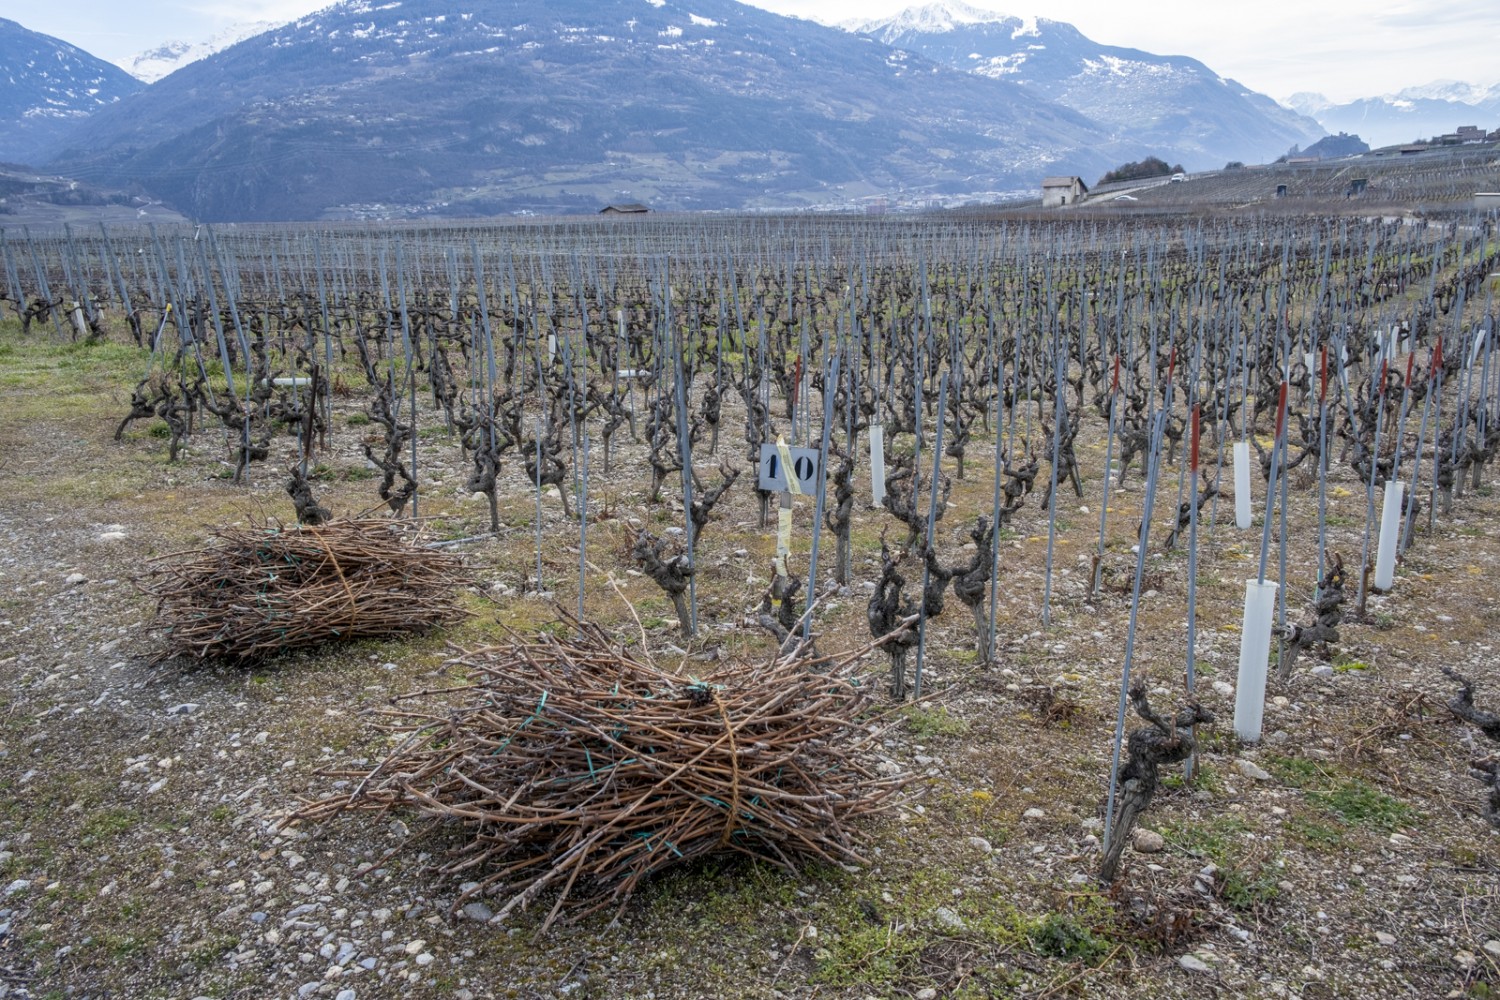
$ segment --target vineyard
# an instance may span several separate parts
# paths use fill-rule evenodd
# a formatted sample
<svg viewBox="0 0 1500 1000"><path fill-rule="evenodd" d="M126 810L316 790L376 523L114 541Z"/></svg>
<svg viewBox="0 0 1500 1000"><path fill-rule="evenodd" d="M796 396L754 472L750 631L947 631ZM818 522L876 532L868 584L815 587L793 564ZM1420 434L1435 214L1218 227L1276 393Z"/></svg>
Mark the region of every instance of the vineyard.
<svg viewBox="0 0 1500 1000"><path fill-rule="evenodd" d="M1500 444L1500 248L1492 217L1452 214L1437 221L1348 217L664 218L491 226L106 228L0 232L0 568L1 996L664 997L1489 996L1500 987L1500 680L1490 639L1500 619L1492 461Z"/></svg>

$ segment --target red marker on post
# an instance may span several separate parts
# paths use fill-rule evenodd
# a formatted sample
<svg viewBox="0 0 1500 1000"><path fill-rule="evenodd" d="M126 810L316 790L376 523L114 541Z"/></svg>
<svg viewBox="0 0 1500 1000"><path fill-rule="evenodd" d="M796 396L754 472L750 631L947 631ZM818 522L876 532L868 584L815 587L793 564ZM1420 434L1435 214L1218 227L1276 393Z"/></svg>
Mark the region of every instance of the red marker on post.
<svg viewBox="0 0 1500 1000"><path fill-rule="evenodd" d="M1200 429L1200 404L1194 404L1191 416L1190 461L1190 472L1196 477L1199 467Z"/></svg>

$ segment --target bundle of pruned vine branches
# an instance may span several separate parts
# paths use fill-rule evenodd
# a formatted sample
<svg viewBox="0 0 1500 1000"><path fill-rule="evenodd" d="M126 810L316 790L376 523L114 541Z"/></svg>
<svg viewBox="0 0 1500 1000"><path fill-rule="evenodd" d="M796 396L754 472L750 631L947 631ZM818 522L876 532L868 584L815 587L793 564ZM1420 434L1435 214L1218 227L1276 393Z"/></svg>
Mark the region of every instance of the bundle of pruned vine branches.
<svg viewBox="0 0 1500 1000"><path fill-rule="evenodd" d="M159 557L136 583L158 602L152 628L162 639L157 661L180 657L248 661L280 652L358 638L387 638L419 632L462 618L465 614L455 598L462 576L460 559L422 547L409 523L374 517L336 520L319 526L267 524L217 529L206 548Z"/></svg>
<svg viewBox="0 0 1500 1000"><path fill-rule="evenodd" d="M348 811L406 808L462 827L462 842L440 871L474 882L454 905L455 911L480 896L496 900L495 923L547 892L556 897L540 929L545 930L565 911L573 919L625 902L646 875L716 852L738 852L794 869L800 861L862 864L856 819L884 811L904 778L879 776L868 768L870 695L853 674L862 651L818 660L783 657L761 665L724 667L697 680L656 668L617 648L599 628L568 619L557 629L485 649L456 649L451 663L469 671L465 686L402 696L380 712L399 747L371 770L330 773L352 785L351 791L308 804L285 821L326 821Z"/></svg>

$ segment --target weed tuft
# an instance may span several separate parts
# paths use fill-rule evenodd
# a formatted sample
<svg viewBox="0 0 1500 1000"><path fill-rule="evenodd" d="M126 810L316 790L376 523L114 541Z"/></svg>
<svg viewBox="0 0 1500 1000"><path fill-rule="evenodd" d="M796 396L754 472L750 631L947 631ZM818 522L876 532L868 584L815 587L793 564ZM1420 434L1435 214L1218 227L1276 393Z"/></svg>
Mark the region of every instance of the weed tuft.
<svg viewBox="0 0 1500 1000"><path fill-rule="evenodd" d="M913 706L905 711L908 728L913 735L922 739L930 739L961 736L968 732L969 726L966 721L951 714L944 705L928 709Z"/></svg>

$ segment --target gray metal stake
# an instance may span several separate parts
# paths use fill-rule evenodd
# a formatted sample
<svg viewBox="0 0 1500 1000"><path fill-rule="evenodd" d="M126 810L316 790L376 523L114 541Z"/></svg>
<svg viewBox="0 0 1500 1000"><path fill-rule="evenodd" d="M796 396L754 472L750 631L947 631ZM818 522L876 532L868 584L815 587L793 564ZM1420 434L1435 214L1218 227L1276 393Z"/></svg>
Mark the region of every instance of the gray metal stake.
<svg viewBox="0 0 1500 1000"><path fill-rule="evenodd" d="M933 470L930 485L929 515L927 522L923 564L921 605L918 626L918 639L913 698L919 700L921 696L926 632L927 613L925 597L930 577L930 564L926 554L933 551L937 501L940 493L938 482L940 472L944 426L942 415L945 409L948 386L948 373L944 371L940 384L938 414L933 457ZM919 409L917 418L920 424L921 415Z"/></svg>
<svg viewBox="0 0 1500 1000"><path fill-rule="evenodd" d="M819 474L815 498L815 507L805 610L802 621L804 642L809 640L811 635L811 616L815 601L815 591L821 530L823 526L826 495L826 470L833 414L833 392L826 388L823 393L824 415L819 462ZM836 385L840 372L839 353L834 351L831 360L831 368L825 372L825 387ZM793 469L786 469L786 473L789 477L796 474Z"/></svg>
<svg viewBox="0 0 1500 1000"><path fill-rule="evenodd" d="M1149 463L1141 524L1138 536L1137 566L1134 578L1131 609L1129 619L1113 747L1104 836L1101 848L1107 853L1113 828L1113 820L1118 781L1120 760L1128 702L1129 685L1137 627L1141 590L1148 547L1150 522L1153 510L1161 450L1160 444L1165 418L1165 408L1155 415L1152 433L1153 448Z"/></svg>

